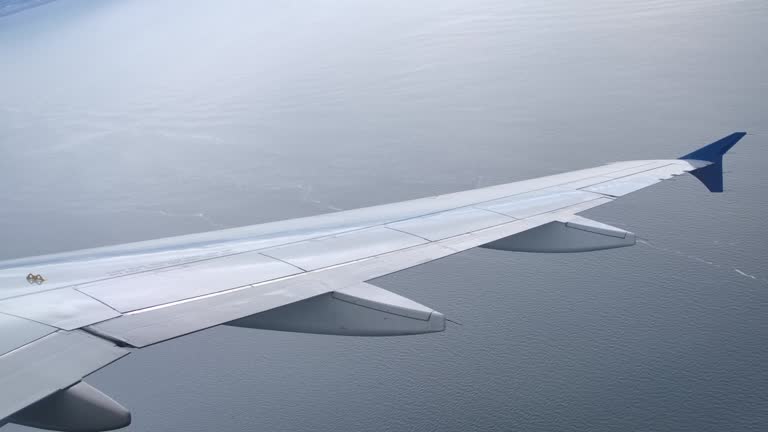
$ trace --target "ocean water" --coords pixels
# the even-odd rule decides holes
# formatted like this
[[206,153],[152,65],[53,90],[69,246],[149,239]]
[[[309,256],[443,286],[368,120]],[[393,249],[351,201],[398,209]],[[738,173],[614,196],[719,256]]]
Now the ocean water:
[[582,1],[324,1],[310,2],[138,0],[59,0],[28,9],[21,1],[0,2],[0,61],[0,259],[155,238],[329,212],[524,179],[621,160],[675,157],[737,130],[751,133],[726,158],[726,194],[709,194],[692,176],[681,177],[588,212],[586,216],[636,232],[643,240],[633,248],[583,254],[545,255],[475,250],[377,280],[376,284],[433,307],[460,323],[439,334],[397,338],[343,338],[219,327],[136,352],[86,380],[133,410],[132,431],[756,431],[768,430],[768,193],[768,4],[764,0]]

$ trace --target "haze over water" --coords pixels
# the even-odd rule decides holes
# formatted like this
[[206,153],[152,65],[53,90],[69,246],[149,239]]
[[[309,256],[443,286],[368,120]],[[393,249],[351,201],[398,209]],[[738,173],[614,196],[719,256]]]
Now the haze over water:
[[[419,301],[462,323],[439,334],[398,338],[350,338],[217,328],[136,352],[86,380],[133,410],[132,431],[762,431],[768,423],[768,236],[765,221],[768,179],[768,4],[764,1],[465,1],[309,2],[138,0],[59,0],[0,18],[0,260],[224,228],[366,206],[541,176],[621,160],[677,157],[736,130],[751,132],[726,158],[726,194],[711,194],[691,176],[680,177],[589,212],[585,216],[635,232],[644,239],[635,247],[587,254],[544,255],[475,250],[378,280],[376,284]],[[25,3],[0,1],[0,14]]]

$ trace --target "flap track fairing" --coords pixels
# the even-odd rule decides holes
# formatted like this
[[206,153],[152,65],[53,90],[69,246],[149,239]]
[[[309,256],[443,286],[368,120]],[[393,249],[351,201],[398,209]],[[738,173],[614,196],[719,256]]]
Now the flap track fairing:
[[227,325],[240,327],[306,333],[355,336],[386,336],[409,335],[445,331],[445,316],[440,313],[404,297],[370,284],[361,283],[356,285],[229,322]]
[[491,249],[507,251],[546,253],[564,253],[593,251],[630,246],[636,244],[636,237],[633,233],[579,216],[574,216],[566,220],[554,221],[536,228],[491,242],[480,247]]

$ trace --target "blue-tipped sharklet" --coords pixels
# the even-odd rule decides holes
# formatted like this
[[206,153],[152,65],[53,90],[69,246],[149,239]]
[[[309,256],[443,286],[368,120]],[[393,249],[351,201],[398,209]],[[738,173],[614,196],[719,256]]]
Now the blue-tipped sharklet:
[[712,192],[723,192],[723,156],[740,140],[746,135],[746,132],[736,132],[686,155],[679,158],[686,160],[697,160],[710,162],[711,164],[690,172],[697,178]]

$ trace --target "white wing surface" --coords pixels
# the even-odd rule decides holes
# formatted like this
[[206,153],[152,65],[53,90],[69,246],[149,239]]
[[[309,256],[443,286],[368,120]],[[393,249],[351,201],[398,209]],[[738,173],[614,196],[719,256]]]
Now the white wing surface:
[[227,230],[0,262],[0,420],[38,427],[66,431],[108,430],[128,425],[131,415],[114,401],[81,381],[84,377],[136,349],[221,324],[253,328],[328,334],[377,336],[418,334],[445,330],[445,317],[432,309],[375,286],[366,281],[480,246],[507,251],[546,252],[579,252],[634,245],[634,234],[578,216],[580,212],[689,171],[714,192],[722,191],[722,157],[745,133],[735,133],[679,159],[620,162],[536,179],[393,204]]

